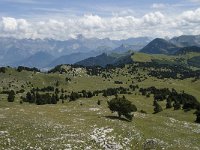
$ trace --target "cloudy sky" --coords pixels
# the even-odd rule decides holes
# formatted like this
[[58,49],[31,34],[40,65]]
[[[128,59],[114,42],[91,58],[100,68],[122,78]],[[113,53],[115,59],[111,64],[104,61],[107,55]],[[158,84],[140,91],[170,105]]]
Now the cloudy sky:
[[148,36],[155,37],[168,37],[177,36],[185,34],[194,34],[192,35],[200,34],[200,0],[0,0],[0,36],[6,37],[25,38],[50,38],[62,40],[76,37],[77,34],[82,34],[86,37],[93,37],[104,38],[108,37],[112,39],[122,39],[132,37]]

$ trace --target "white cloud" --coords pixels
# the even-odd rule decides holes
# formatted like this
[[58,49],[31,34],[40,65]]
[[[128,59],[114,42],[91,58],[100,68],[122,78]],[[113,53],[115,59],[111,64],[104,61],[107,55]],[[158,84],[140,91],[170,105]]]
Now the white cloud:
[[144,22],[148,24],[149,25],[159,24],[163,22],[165,19],[165,17],[162,13],[158,12],[154,12],[156,13],[152,13],[146,14],[143,18]]
[[17,28],[17,23],[16,19],[8,17],[3,17],[2,20],[3,31],[8,32],[12,32],[16,30]]
[[103,22],[102,18],[96,15],[83,15],[85,16],[78,21],[82,24],[80,25],[82,25],[86,28],[98,28],[103,26]]
[[185,21],[189,22],[190,23],[198,23],[199,22],[200,24],[200,8],[199,8],[194,11],[185,11],[181,16],[181,18]]
[[151,7],[155,9],[162,9],[166,7],[166,4],[160,3],[154,3],[154,5],[153,3]]
[[49,19],[43,19],[39,21],[12,18],[10,17],[3,17],[0,21],[0,36],[6,36],[20,38],[50,38],[64,40],[69,38],[74,37],[78,34],[82,34],[87,37],[95,37],[102,38],[109,37],[113,39],[119,39],[132,37],[145,36],[161,37],[170,36],[168,37],[177,36],[183,34],[200,34],[200,26],[199,28],[200,20],[200,8],[192,11],[186,11],[180,14],[172,16],[169,16],[158,11],[148,13],[141,17],[136,17],[130,14],[122,16],[118,16],[114,15],[109,17],[101,17],[97,15],[92,15],[92,14],[80,16],[66,17],[61,18],[57,19],[51,19],[49,16]]

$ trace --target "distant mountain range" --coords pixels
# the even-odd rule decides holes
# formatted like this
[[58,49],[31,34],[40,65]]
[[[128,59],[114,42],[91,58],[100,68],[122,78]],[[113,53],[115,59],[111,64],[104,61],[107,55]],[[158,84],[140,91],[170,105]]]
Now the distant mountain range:
[[29,57],[17,62],[16,62],[11,65],[16,67],[19,66],[23,66],[32,67],[43,68],[45,66],[49,65],[49,63],[53,61],[56,58],[51,55],[45,52],[37,52],[36,54],[32,55]]
[[132,62],[131,55],[132,54],[123,55],[119,56],[121,55],[116,56],[112,55],[109,55],[105,53],[102,54],[95,57],[91,57],[76,63],[75,63],[76,65],[87,66],[99,66],[104,67],[109,64],[112,65],[116,65],[127,64]]
[[175,37],[173,38],[169,40],[169,41],[175,45],[177,45],[179,47],[183,47],[196,46],[200,47],[200,35],[181,35],[183,36]]
[[[103,39],[93,38],[86,38],[81,35],[78,35],[77,38],[64,41],[60,41],[51,39],[24,39],[4,38],[0,38],[0,66],[6,66],[8,65],[13,66],[17,66],[21,65],[31,67],[46,68],[53,67],[60,64],[67,64],[82,63],[89,62],[89,64],[97,60],[98,64],[103,66],[108,63],[112,63],[116,61],[116,57],[113,58],[112,53],[117,53],[122,54],[128,51],[128,50],[137,51],[150,54],[176,54],[178,50],[185,47],[189,47],[193,46],[200,47],[200,35],[192,36],[194,35],[184,35],[179,37],[175,37],[169,40],[158,38],[154,39],[146,37],[131,38],[122,40],[112,40],[108,38]],[[107,63],[100,62],[99,58],[103,59]],[[94,59],[87,59],[91,57]],[[102,53],[106,53],[104,54],[101,56]]]
[[[176,37],[175,37],[169,40],[161,39],[162,38],[157,38],[152,41],[139,51],[142,52],[150,54],[174,54],[181,49],[185,47],[189,47],[193,49],[194,48],[195,50],[195,47],[200,47],[200,36],[198,35],[195,36],[191,35],[182,35],[184,36]],[[193,48],[191,47],[193,46]]]
[[[39,52],[44,52],[57,58],[62,57],[64,60],[63,56],[68,55],[68,56],[72,54],[80,54],[80,58],[79,59],[77,55],[73,61],[71,58],[70,62],[68,59],[65,61],[62,60],[63,63],[73,63],[76,61],[80,61],[80,60],[85,58],[83,53],[87,53],[93,51],[97,52],[97,54],[105,52],[110,51],[122,45],[122,44],[131,45],[135,45],[131,47],[134,50],[139,50],[141,46],[142,47],[149,43],[151,40],[151,38],[143,37],[134,38],[130,38],[125,40],[112,40],[108,38],[103,39],[93,38],[86,38],[81,35],[78,35],[77,38],[64,41],[60,41],[51,39],[25,39],[5,38],[1,37],[0,40],[0,64],[3,65],[12,65],[21,61],[23,61],[27,59],[33,55],[33,57],[35,57],[34,55]],[[88,57],[95,56],[93,55],[88,55]],[[129,48],[125,49],[123,50],[128,50]]]
[[[153,61],[158,63],[167,64],[188,65],[198,67],[200,67],[200,47],[195,46],[183,47],[184,48],[177,47],[167,41],[166,41],[162,39],[155,39],[143,49],[139,52],[131,52],[131,51],[121,54],[117,53],[113,53],[107,54],[104,53],[95,57],[91,57],[76,63],[77,65],[88,66],[98,66],[105,67],[105,66],[110,64],[115,66],[132,63],[134,61],[144,62]],[[163,53],[165,54],[169,54],[169,51],[171,55],[163,55]],[[163,50],[162,46],[163,47],[164,47],[168,50]],[[159,49],[159,51],[152,51],[156,49]],[[148,50],[148,52],[144,51],[142,50]],[[153,47],[151,50],[151,46]]]
[[80,61],[90,57],[93,57],[98,55],[102,53],[100,52],[91,51],[91,52],[84,53],[78,52],[79,53],[74,53],[67,55],[62,56],[58,58],[57,58],[48,64],[49,65],[45,67],[52,67],[62,64],[73,64]]

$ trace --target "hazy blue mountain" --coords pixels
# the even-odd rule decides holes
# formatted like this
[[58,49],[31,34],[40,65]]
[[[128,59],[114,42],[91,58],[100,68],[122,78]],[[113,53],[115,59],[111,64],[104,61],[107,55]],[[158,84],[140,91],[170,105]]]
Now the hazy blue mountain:
[[199,46],[200,48],[200,35],[183,35],[181,36],[172,38],[170,41],[172,43],[178,46],[182,47],[195,46]]
[[[1,65],[13,65],[14,63],[19,64],[23,64],[28,66],[42,66],[48,62],[47,67],[48,65],[52,66],[60,64],[72,64],[87,58],[96,56],[103,52],[107,53],[112,52],[123,53],[129,50],[137,50],[142,48],[141,52],[156,54],[171,54],[175,52],[180,48],[177,47],[182,47],[186,45],[198,45],[200,42],[200,36],[182,36],[173,38],[169,41],[162,39],[157,38],[150,42],[151,38],[146,37],[132,38],[127,39],[123,40],[112,40],[108,38],[103,39],[93,38],[88,38],[81,36],[83,35],[79,35],[74,39],[70,39],[65,41],[61,41],[50,39],[24,39],[4,38],[0,38],[0,61]],[[45,53],[53,56],[58,59],[56,59],[49,63],[50,58],[45,55],[41,55],[45,58],[48,58],[46,62],[41,62],[41,65],[35,60],[40,59],[39,55],[41,51],[45,52]],[[91,51],[95,51],[92,54]]]
[[120,42],[123,44],[128,45],[136,45],[140,46],[144,45],[144,46],[153,40],[153,38],[149,37],[136,37],[138,38],[134,38],[124,39],[123,41],[123,38]]
[[10,63],[17,61],[19,61],[27,57],[29,55],[25,53],[21,53],[21,50],[17,48],[13,47],[8,47],[10,48],[6,49],[6,51],[1,51],[0,58],[0,62],[1,66],[6,65],[10,65]]
[[148,44],[143,48],[140,51],[140,52],[152,54],[172,54],[176,52],[179,48],[175,45],[168,41],[164,39],[158,38],[155,39]]
[[139,45],[128,45],[122,44],[121,46],[114,49],[113,52],[122,53],[129,51],[129,50],[138,51],[146,45],[141,45],[143,46]]
[[54,60],[54,57],[51,55],[45,52],[38,52],[33,55],[27,58],[17,62],[13,63],[12,66],[20,66],[33,67],[42,68],[49,64],[50,62]]
[[91,57],[84,60],[80,61],[74,64],[85,66],[100,66],[104,67],[109,64],[114,65],[118,65],[131,63],[132,62],[131,55],[132,54],[124,55],[109,55],[105,53],[102,54],[95,57]]
[[85,53],[77,52],[79,53],[74,53],[67,55],[62,56],[58,58],[57,58],[54,60],[49,64],[48,63],[48,67],[52,67],[62,64],[73,64],[80,61],[90,57],[98,56],[96,55],[100,54],[99,52],[91,51],[92,52]]
[[123,53],[129,50],[138,51],[148,44],[150,41],[151,43],[152,38],[146,37],[140,37],[136,38],[131,38],[124,40],[119,41],[121,42],[121,45],[113,50],[113,52]]
[[91,57],[84,60],[80,61],[74,64],[85,66],[100,66],[104,67],[108,64],[113,64],[116,58],[108,55],[104,53],[95,57]]
[[[87,53],[91,51],[96,51],[101,53],[110,51],[118,47],[123,44],[128,45],[134,45],[134,47],[145,45],[151,39],[149,38],[144,37],[135,38],[131,38],[123,40],[112,40],[108,38],[101,39],[97,38],[87,38],[79,34],[76,38],[63,41],[56,40],[52,39],[23,39],[7,38],[1,37],[0,40],[0,64],[3,65],[9,65],[15,63],[13,62],[18,62],[23,61],[27,58],[39,52],[43,51],[55,57],[60,57],[65,55],[69,55],[73,53]],[[73,60],[69,61],[71,63],[81,59],[75,59],[78,58],[74,56],[74,61]],[[86,58],[81,55],[80,54],[80,58]],[[93,56],[94,55],[89,55],[89,57]]]

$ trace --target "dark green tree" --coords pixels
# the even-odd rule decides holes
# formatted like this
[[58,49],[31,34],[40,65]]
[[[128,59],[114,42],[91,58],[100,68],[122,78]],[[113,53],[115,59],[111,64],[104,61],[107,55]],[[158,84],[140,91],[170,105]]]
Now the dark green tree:
[[88,99],[89,98],[93,97],[93,94],[90,90],[87,94]]
[[62,100],[66,99],[64,97],[64,94],[61,94],[60,99]]
[[51,98],[51,104],[57,104],[57,101],[55,95],[53,94]]
[[12,89],[8,94],[8,99],[7,97],[8,101],[9,102],[14,102],[15,97],[15,93]]
[[163,111],[162,107],[160,106],[156,100],[154,102],[154,113],[158,113],[162,111]]
[[4,67],[0,67],[0,73],[5,73],[6,72],[6,68]]
[[101,105],[101,101],[99,99],[97,102],[97,105]]
[[76,92],[72,92],[69,97],[70,99],[70,101],[74,101],[80,98],[80,95]]
[[59,98],[58,94],[55,94],[55,97],[58,102],[59,100]]
[[175,100],[174,105],[173,103],[174,110],[179,110],[181,107],[181,105],[179,101]]
[[172,103],[171,98],[168,98],[167,100],[166,107],[167,109],[172,108]]
[[108,101],[108,107],[112,112],[116,112],[118,113],[118,117],[121,118],[122,115],[129,120],[132,120],[133,117],[132,112],[138,111],[137,110],[137,109],[135,105],[133,104],[128,100],[124,97],[120,98],[121,97],[116,97],[112,99],[113,100]]
[[58,88],[55,89],[55,94],[59,94],[59,92],[60,92]]
[[37,92],[36,93],[36,104],[38,105],[42,105],[43,102],[42,101],[41,95]]
[[33,98],[31,93],[29,92],[27,92],[26,97],[26,101],[30,103],[33,103]]
[[200,110],[199,110],[195,112],[196,116],[196,122],[199,123],[200,123]]
[[58,87],[60,85],[59,81],[56,81],[56,86]]

